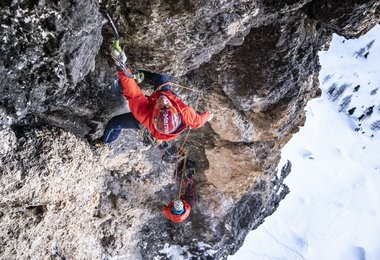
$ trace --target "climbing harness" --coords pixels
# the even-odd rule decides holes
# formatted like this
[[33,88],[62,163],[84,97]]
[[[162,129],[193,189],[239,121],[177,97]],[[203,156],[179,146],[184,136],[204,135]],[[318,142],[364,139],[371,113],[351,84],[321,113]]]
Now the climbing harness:
[[[120,56],[125,51],[121,48],[120,43],[120,35],[113,20],[109,14],[105,9],[101,8],[100,7],[99,11],[106,19],[111,27],[112,30],[114,35],[113,46],[114,49],[118,52]],[[120,68],[121,68],[123,72],[127,77],[135,79],[138,84],[140,84],[144,79],[144,74],[136,69],[135,67],[127,65],[124,61],[119,58],[117,61],[121,64]],[[129,67],[132,73],[129,73],[127,69]]]

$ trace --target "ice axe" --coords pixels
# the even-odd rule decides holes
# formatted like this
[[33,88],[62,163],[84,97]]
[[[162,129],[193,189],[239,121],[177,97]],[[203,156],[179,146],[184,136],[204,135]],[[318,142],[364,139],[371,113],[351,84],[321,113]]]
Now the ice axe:
[[[124,51],[123,50],[120,46],[120,35],[113,20],[109,14],[105,9],[101,8],[99,8],[99,12],[106,18],[109,24],[110,25],[114,35],[113,46],[118,53],[120,54]],[[131,68],[132,72],[133,73],[129,73],[126,68],[125,64],[120,68],[124,71],[123,72],[127,77],[134,78],[138,84],[142,82],[144,79],[144,74],[133,68]]]

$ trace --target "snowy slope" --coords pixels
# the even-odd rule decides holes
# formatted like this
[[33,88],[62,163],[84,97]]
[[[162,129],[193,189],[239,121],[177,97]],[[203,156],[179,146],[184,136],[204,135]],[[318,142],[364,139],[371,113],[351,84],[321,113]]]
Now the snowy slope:
[[328,52],[320,52],[320,60],[322,67],[320,79],[323,94],[320,98],[310,101],[306,109],[307,113],[306,124],[283,149],[281,167],[288,158],[293,164],[292,172],[285,181],[291,192],[280,205],[277,211],[271,216],[267,218],[265,223],[248,235],[243,246],[230,260],[259,259],[380,259],[380,26],[377,26],[359,39],[349,41],[335,35]]

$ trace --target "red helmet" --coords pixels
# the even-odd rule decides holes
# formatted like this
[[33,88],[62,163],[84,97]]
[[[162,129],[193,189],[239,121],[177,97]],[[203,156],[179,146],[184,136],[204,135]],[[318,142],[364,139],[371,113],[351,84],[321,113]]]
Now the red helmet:
[[170,103],[170,105],[166,105],[162,107],[156,105],[153,112],[153,124],[156,130],[161,133],[164,134],[168,134],[172,133],[180,126],[181,120],[180,116],[176,108]]

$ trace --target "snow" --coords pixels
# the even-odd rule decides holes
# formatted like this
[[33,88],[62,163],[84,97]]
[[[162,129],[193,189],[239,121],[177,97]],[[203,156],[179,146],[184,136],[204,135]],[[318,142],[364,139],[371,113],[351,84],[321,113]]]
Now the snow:
[[[155,260],[164,259],[178,260],[195,259],[198,257],[189,253],[189,246],[170,245],[166,242],[163,249],[158,252],[164,256],[159,256],[155,257]],[[206,243],[202,242],[197,242],[196,245],[199,250],[204,251],[203,257],[213,259],[214,254],[217,253],[217,250],[212,250],[210,245]]]
[[[306,112],[307,119],[305,125],[289,142],[283,149],[280,167],[288,159],[293,163],[292,171],[285,181],[291,192],[281,203],[277,211],[255,230],[248,235],[243,246],[234,256],[230,256],[228,260],[257,259],[370,259],[380,259],[380,129],[370,129],[380,118],[380,91],[375,90],[380,87],[380,26],[376,26],[364,36],[354,40],[347,40],[335,35],[328,51],[319,53],[322,68],[320,74],[322,96],[309,102]],[[361,120],[357,119],[373,105],[373,113]],[[331,96],[328,92],[334,83],[337,87]],[[354,113],[350,116],[347,112],[356,106]],[[338,89],[344,85],[344,90],[339,96]],[[347,106],[341,106],[344,101]]]
[[188,246],[170,245],[167,242],[164,246],[164,249],[163,249],[158,252],[165,255],[165,259],[177,260],[181,260],[188,259],[192,257],[192,254],[189,253],[189,248]]

